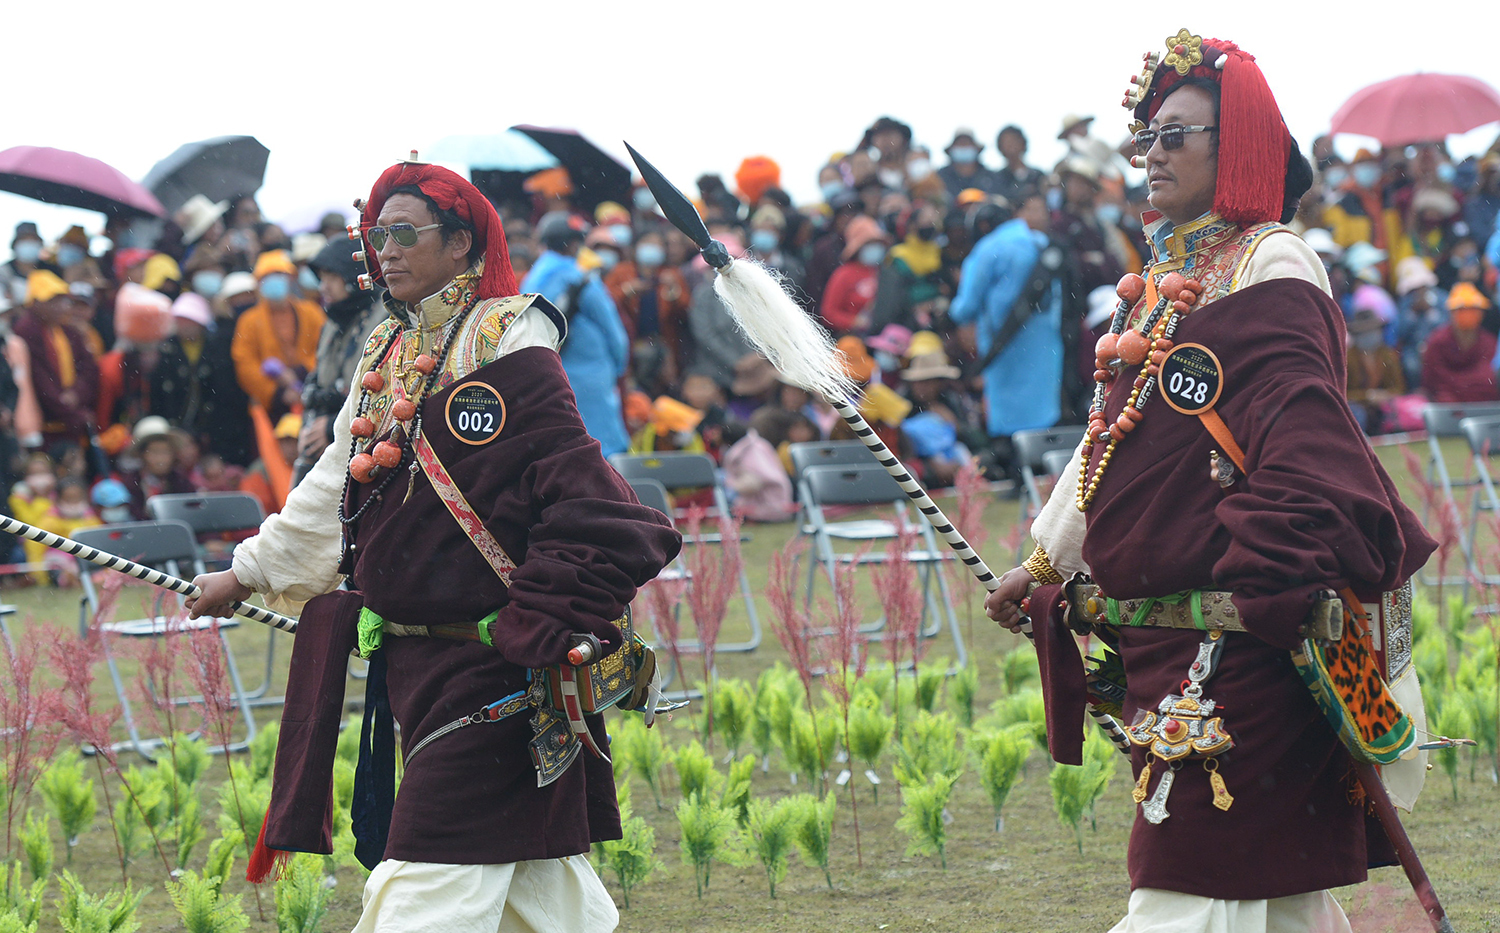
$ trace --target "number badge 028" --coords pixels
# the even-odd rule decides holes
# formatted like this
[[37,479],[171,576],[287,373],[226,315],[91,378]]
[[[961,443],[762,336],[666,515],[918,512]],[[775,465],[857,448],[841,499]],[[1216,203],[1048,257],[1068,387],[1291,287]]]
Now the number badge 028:
[[450,396],[445,407],[445,419],[450,432],[461,442],[472,445],[483,445],[495,439],[503,429],[506,419],[505,404],[496,390],[483,382],[470,382],[458,386]]
[[1174,347],[1162,361],[1158,379],[1164,399],[1171,408],[1186,415],[1200,415],[1211,410],[1218,400],[1223,388],[1222,366],[1213,352],[1201,344],[1186,343]]

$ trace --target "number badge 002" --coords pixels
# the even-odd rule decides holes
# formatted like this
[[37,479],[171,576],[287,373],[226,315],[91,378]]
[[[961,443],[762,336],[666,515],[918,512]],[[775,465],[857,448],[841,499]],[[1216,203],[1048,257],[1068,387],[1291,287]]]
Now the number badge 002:
[[503,429],[506,419],[505,404],[496,390],[483,382],[470,382],[458,386],[449,397],[445,407],[445,419],[450,432],[463,443],[474,445],[483,445],[495,439]]
[[1174,347],[1162,361],[1158,381],[1167,404],[1178,412],[1189,415],[1199,415],[1212,409],[1223,390],[1222,366],[1213,352],[1201,344],[1187,343]]

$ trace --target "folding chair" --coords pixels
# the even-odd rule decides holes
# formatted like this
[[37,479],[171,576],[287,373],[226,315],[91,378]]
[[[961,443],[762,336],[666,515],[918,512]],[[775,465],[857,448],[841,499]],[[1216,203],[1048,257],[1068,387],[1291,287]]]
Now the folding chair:
[[[1500,456],[1500,414],[1463,418],[1460,427],[1470,447],[1472,461],[1481,493],[1472,503],[1467,526],[1467,538],[1471,551],[1477,551],[1479,514],[1486,511],[1500,518],[1500,501],[1490,467],[1492,457]],[[1472,576],[1465,576],[1463,596],[1467,599],[1469,582],[1474,579],[1490,586],[1500,582],[1500,574],[1484,574],[1480,572],[1477,557],[1471,561]]]
[[[673,509],[667,489],[660,482],[650,479],[629,480],[632,488],[641,504],[662,512],[674,526]],[[681,554],[657,575],[656,580],[661,581],[684,580],[690,585],[691,575]],[[661,687],[664,691],[673,682],[676,672],[673,666],[659,661],[659,666],[663,666]],[[702,650],[699,641],[678,642],[677,649],[679,653],[694,653]],[[700,694],[695,691],[682,691],[679,696],[696,699]],[[674,618],[680,615],[681,602],[673,607]]]
[[[1012,437],[1013,452],[1019,467],[1022,481],[1018,520],[1023,526],[1039,512],[1044,502],[1037,484],[1038,476],[1056,476],[1057,472],[1049,468],[1044,458],[1048,452],[1064,451],[1068,454],[1063,460],[1063,467],[1082,439],[1086,429],[1081,426],[1059,426],[1050,429],[1018,431]],[[1025,559],[1024,538],[1018,545],[1017,563]]]
[[[183,521],[191,527],[199,541],[197,556],[204,566],[226,563],[223,559],[211,557],[201,543],[202,536],[256,531],[265,518],[259,499],[249,493],[235,492],[213,493],[165,494],[151,497],[146,504],[153,519]],[[268,696],[275,672],[274,658],[278,639],[286,636],[268,626],[267,631],[266,666],[262,684],[244,695],[252,706],[280,705],[285,698]]]
[[[617,454],[610,457],[610,464],[630,483],[640,480],[653,480],[666,489],[710,489],[715,503],[715,515],[731,516],[727,494],[720,480],[713,460],[705,454],[684,452],[664,452],[638,455]],[[762,641],[762,629],[748,577],[742,562],[739,572],[739,584],[750,631],[749,639],[744,642],[721,644],[715,648],[720,652],[748,652],[756,650]],[[723,544],[718,532],[703,532],[696,537],[684,536],[684,543],[709,544]],[[741,533],[740,541],[749,541],[749,536]],[[670,508],[664,511],[671,518]]]
[[[197,557],[197,541],[189,524],[178,520],[128,523],[76,530],[72,538],[81,543],[181,577],[184,569],[199,571],[202,566]],[[205,630],[217,622],[219,642],[226,658],[226,667],[246,730],[245,740],[230,745],[227,751],[242,751],[256,735],[255,724],[224,629],[239,626],[237,618],[174,620],[161,611],[166,600],[173,599],[180,609],[181,598],[162,590],[153,604],[153,617],[126,621],[114,621],[101,625],[102,634],[133,638],[161,637]],[[163,743],[162,739],[142,739],[118,665],[109,648],[109,638],[103,638],[102,647],[130,740],[116,744],[116,749],[131,748],[149,760],[149,748]],[[92,574],[102,569],[89,562],[79,561],[83,598],[80,604],[80,635],[87,634],[90,616],[98,614],[99,598]],[[176,702],[178,698],[164,697],[161,702]]]
[[[1454,489],[1468,489],[1482,484],[1480,479],[1454,479],[1448,469],[1441,447],[1442,439],[1465,438],[1465,433],[1461,425],[1464,419],[1500,415],[1500,402],[1432,404],[1423,407],[1423,418],[1428,437],[1429,454],[1426,481],[1441,486],[1445,507],[1450,509],[1459,540],[1458,544],[1464,560],[1464,572],[1439,579],[1424,568],[1420,576],[1421,582],[1428,586],[1458,584],[1467,587],[1470,574],[1476,571],[1471,540],[1464,526],[1464,520],[1454,494]],[[1422,519],[1429,528],[1433,519],[1429,506],[1424,503]]]
[[[957,667],[966,665],[967,656],[947,582],[941,571],[941,563],[953,556],[939,544],[932,527],[919,512],[914,523],[907,495],[885,469],[876,462],[849,466],[809,466],[798,479],[804,492],[803,513],[807,518],[814,547],[814,560],[810,560],[805,603],[810,606],[819,564],[832,582],[836,579],[836,566],[841,563],[871,564],[885,562],[886,554],[873,552],[862,555],[835,551],[834,540],[875,540],[892,537],[902,528],[916,528],[923,545],[907,553],[909,561],[920,566],[923,597],[923,637],[934,637],[941,631],[944,617],[955,644]],[[845,533],[838,526],[851,523],[828,523],[823,508],[836,505],[889,507],[895,520],[881,523],[890,527],[890,534]],[[856,523],[872,531],[870,523]]]

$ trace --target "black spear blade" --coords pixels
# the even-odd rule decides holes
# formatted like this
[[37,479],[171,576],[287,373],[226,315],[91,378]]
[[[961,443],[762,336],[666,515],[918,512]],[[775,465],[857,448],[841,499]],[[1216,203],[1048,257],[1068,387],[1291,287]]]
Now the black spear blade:
[[689,198],[666,178],[662,173],[627,142],[626,147],[665,217],[699,247],[707,261],[717,269],[729,264],[730,258],[724,245],[712,239],[701,217]]

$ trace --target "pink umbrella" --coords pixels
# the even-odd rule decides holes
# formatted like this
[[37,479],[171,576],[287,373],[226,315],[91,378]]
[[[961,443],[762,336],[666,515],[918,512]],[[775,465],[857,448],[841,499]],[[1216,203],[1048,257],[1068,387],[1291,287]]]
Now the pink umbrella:
[[1391,79],[1365,87],[1351,96],[1333,116],[1331,125],[1333,133],[1350,133],[1374,137],[1387,146],[1442,140],[1448,135],[1462,133],[1490,122],[1500,121],[1500,94],[1483,81],[1468,76],[1418,73]]
[[108,213],[145,214],[162,217],[166,212],[158,199],[145,188],[106,163],[74,152],[46,147],[18,146],[0,152],[0,189],[42,201]]

